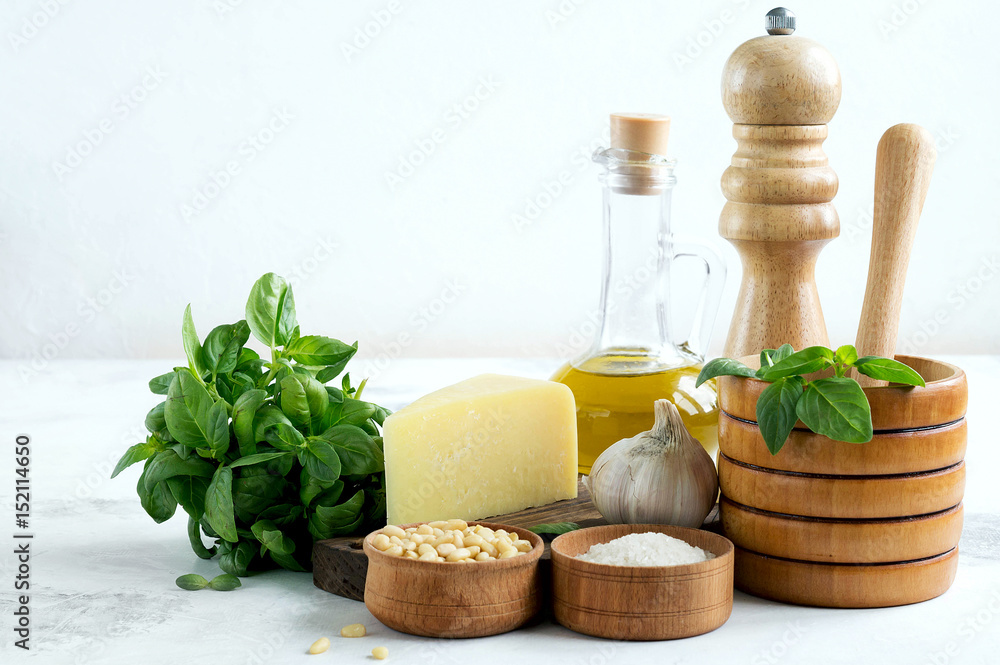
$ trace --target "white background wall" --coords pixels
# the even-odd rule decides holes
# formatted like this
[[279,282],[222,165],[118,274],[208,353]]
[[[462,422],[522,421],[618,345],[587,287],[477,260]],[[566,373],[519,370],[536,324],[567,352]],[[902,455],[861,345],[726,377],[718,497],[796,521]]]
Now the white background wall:
[[[674,212],[677,231],[716,240],[731,269],[713,348],[720,350],[741,273],[736,254],[715,231],[722,204],[719,181],[735,147],[718,92],[722,65],[736,45],[763,32],[763,18],[771,3],[736,0],[694,3],[641,1],[343,2],[256,0],[190,0],[182,2],[7,0],[0,35],[0,355],[41,367],[40,357],[179,357],[181,310],[191,301],[200,332],[239,318],[251,283],[270,269],[293,278],[303,330],[361,342],[362,356],[564,355],[572,351],[597,297],[599,272],[599,191],[586,155],[599,143],[610,111],[669,112],[673,117],[672,153],[680,162]],[[920,122],[939,138],[939,157],[909,273],[901,336],[927,353],[1000,353],[1000,219],[996,209],[999,4],[990,2],[851,1],[795,3],[800,33],[825,44],[841,64],[844,96],[825,147],[840,178],[841,237],[824,251],[817,276],[833,342],[853,341],[866,278],[875,148],[882,131],[898,122]],[[386,177],[430,141],[434,151],[395,185]],[[533,200],[544,208],[527,226],[514,224]],[[561,193],[545,198],[561,176]]]

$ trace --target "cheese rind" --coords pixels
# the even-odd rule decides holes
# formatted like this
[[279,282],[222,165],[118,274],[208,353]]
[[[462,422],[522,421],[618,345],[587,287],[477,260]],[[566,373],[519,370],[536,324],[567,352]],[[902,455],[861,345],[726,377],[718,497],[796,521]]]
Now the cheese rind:
[[399,524],[456,518],[473,521],[577,496],[577,440],[575,400],[569,387],[554,382],[499,375],[481,375],[429,394],[387,417],[383,428],[388,524]]

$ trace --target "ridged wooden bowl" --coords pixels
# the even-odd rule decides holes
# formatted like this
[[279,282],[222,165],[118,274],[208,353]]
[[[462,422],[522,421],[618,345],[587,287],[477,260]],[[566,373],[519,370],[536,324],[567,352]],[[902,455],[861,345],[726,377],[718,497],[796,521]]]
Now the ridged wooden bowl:
[[[369,559],[364,597],[365,605],[375,618],[392,629],[414,635],[444,638],[482,637],[507,632],[526,624],[541,607],[539,561],[544,550],[542,538],[526,529],[485,522],[469,522],[470,525],[480,524],[494,530],[503,529],[531,542],[534,548],[523,556],[478,563],[429,562],[392,556],[378,550],[372,544],[376,531],[364,538],[363,549]],[[416,524],[400,526],[407,528]]]
[[[554,615],[559,623],[573,631],[598,637],[623,640],[665,640],[695,636],[715,630],[727,621],[732,611],[734,546],[727,538],[705,531],[681,527],[658,525],[607,525],[578,530],[560,536],[551,543]],[[606,543],[626,534],[658,532],[680,539],[714,554],[716,558],[693,564],[657,567],[619,566],[583,561],[575,558],[597,543]]]
[[770,557],[736,548],[736,566],[739,573],[738,588],[750,594],[782,602],[803,605],[842,608],[864,608],[897,606],[926,601],[941,595],[948,590],[954,581],[958,562],[958,548],[933,557],[908,562],[860,565],[848,564],[813,563]]
[[718,463],[722,499],[719,508],[724,532],[737,547],[735,581],[738,588],[753,594],[792,603],[837,607],[880,607],[923,601],[944,593],[954,579],[961,528],[965,475],[967,384],[964,372],[954,365],[920,357],[896,356],[924,376],[926,387],[884,386],[864,389],[872,410],[874,438],[866,444],[840,443],[808,431],[800,421],[778,454],[771,456],[756,425],[756,399],[769,384],[755,379],[720,377],[720,451]]
[[723,530],[732,541],[740,543],[743,548],[763,555],[818,562],[855,563],[889,563],[935,556],[944,548],[950,550],[958,546],[963,524],[963,509],[961,505],[928,515],[891,519],[817,519],[764,511],[737,504],[724,497],[720,502],[720,517]]
[[825,518],[887,518],[929,514],[956,506],[963,499],[965,483],[965,462],[961,461],[952,467],[920,473],[874,476],[844,476],[794,473],[752,466],[731,459],[720,453],[718,460],[719,481],[725,496],[734,502],[773,512]]

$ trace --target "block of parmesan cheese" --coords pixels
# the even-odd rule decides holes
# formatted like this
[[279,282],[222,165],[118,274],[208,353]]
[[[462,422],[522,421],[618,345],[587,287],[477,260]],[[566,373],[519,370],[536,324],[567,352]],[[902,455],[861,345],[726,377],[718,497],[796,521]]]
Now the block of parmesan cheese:
[[480,375],[425,396],[387,417],[383,428],[388,524],[399,524],[449,519],[477,520],[577,496],[577,437],[575,399],[568,386],[548,381],[497,375]]

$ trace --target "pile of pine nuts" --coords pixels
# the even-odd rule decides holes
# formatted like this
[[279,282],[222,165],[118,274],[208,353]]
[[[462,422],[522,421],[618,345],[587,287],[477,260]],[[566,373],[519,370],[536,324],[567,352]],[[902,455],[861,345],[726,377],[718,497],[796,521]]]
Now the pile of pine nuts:
[[373,539],[372,544],[375,548],[392,556],[436,562],[472,563],[511,558],[525,554],[533,549],[531,542],[503,529],[493,530],[479,525],[469,526],[464,520],[436,521],[405,529],[392,525],[382,528]]

